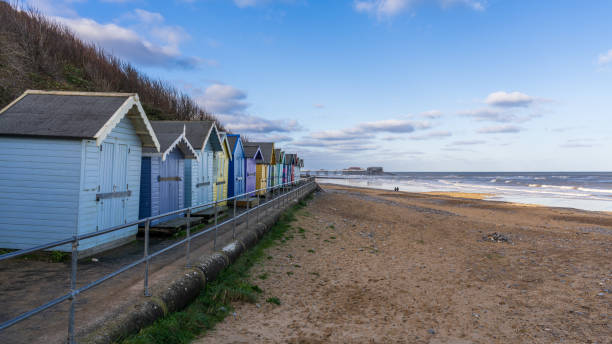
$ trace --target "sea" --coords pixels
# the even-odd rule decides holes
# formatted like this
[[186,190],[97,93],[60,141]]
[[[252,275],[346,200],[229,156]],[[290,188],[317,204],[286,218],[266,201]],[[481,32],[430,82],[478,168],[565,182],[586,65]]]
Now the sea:
[[394,172],[393,175],[371,176],[329,176],[322,178],[317,178],[319,182],[370,188],[392,190],[398,186],[400,191],[413,192],[455,192],[488,194],[486,200],[580,209],[584,210],[612,212],[612,172],[434,172]]

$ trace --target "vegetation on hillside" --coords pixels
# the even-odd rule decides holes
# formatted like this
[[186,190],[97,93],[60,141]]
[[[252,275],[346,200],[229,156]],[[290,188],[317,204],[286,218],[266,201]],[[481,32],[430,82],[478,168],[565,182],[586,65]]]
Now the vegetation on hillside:
[[22,11],[0,0],[0,108],[5,106],[28,89],[138,93],[144,108],[150,118],[158,120],[217,120],[202,108],[188,95],[178,90],[164,81],[151,79],[137,70],[129,63],[106,53],[103,49],[93,44],[84,42],[66,27],[47,18],[34,10]]

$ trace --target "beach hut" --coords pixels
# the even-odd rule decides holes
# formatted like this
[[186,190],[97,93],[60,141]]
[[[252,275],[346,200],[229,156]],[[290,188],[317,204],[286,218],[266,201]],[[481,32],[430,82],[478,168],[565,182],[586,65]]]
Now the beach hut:
[[214,173],[213,169],[214,161],[214,155],[218,152],[222,151],[222,147],[216,125],[213,121],[172,121],[173,123],[184,124],[186,129],[186,137],[196,152],[197,159],[185,160],[185,207],[199,206],[213,202],[213,193]]
[[303,166],[303,159],[299,158],[298,158],[295,170],[295,180],[299,182],[301,178],[301,170]]
[[290,183],[295,181],[294,175],[295,167],[295,163],[297,159],[297,158],[296,154],[288,154],[286,155],[287,163],[287,183]]
[[245,175],[246,165],[244,148],[239,134],[228,134],[227,138],[232,155],[232,159],[229,163],[228,176],[228,197],[244,194],[246,192],[245,185]]
[[270,142],[255,142],[253,143],[259,145],[263,159],[257,163],[256,189],[261,189],[258,194],[261,196],[265,196],[268,191],[262,189],[266,189],[272,182],[270,176],[272,170],[271,166],[275,165],[274,147],[274,143]]
[[[198,156],[186,137],[186,125],[179,123],[160,121],[152,121],[151,124],[160,145],[160,153],[151,148],[144,148],[143,152],[141,168],[140,197],[139,218],[144,218],[174,211],[185,207],[184,178],[184,159],[194,159],[198,162]],[[155,224],[181,216],[181,214],[177,214],[170,217],[155,220],[150,223]]]
[[281,185],[283,182],[283,172],[284,156],[284,152],[280,149],[275,149],[276,166],[275,171],[275,185]]
[[[257,180],[257,163],[264,160],[259,146],[259,145],[250,143],[246,142],[248,143],[244,143],[245,159],[245,192],[251,192],[255,190],[258,183]],[[254,196],[256,194],[249,194],[250,196]]]
[[289,169],[289,163],[290,155],[285,152],[283,154],[283,172],[282,178],[283,184],[288,183],[289,181],[289,173],[288,175]]
[[[28,91],[0,111],[0,215],[0,248],[22,249],[63,239],[76,235],[98,231],[137,220],[139,209],[140,175],[142,148],[149,147],[158,152],[160,146],[136,93],[106,93]],[[81,255],[87,255],[122,244],[132,239],[137,232],[136,225],[81,241],[77,247]],[[63,245],[52,250],[71,251],[71,245]]]
[[216,204],[219,206],[223,206],[227,205],[227,201],[226,201],[228,193],[228,178],[229,162],[233,159],[227,138],[227,134],[223,132],[219,132],[219,138],[221,142],[222,150],[216,153],[214,157],[214,168],[215,182],[213,185],[213,196],[215,201],[221,201]]

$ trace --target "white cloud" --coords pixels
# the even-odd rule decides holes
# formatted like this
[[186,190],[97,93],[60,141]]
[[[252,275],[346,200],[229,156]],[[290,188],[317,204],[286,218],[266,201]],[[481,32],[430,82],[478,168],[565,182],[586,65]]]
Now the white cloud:
[[[132,27],[126,27],[113,23],[100,23],[92,19],[79,17],[53,17],[51,18],[66,26],[82,39],[100,46],[110,53],[133,63],[152,66],[159,66],[167,68],[178,68],[191,69],[203,65],[215,65],[217,62],[194,57],[182,56],[179,45],[190,37],[181,27],[163,25],[164,18],[161,14],[138,9],[121,17],[137,24]],[[136,32],[136,28],[143,33]]]
[[442,117],[442,112],[438,110],[431,110],[421,113],[421,116],[431,119],[436,119]]
[[366,122],[359,125],[358,128],[362,131],[382,132],[393,133],[408,133],[412,132],[416,129],[427,129],[432,126],[427,122],[420,122],[416,121],[404,120],[391,119],[389,120],[384,120],[373,122]]
[[608,52],[600,54],[598,57],[598,64],[601,66],[606,65],[612,63],[612,50],[611,48]]
[[483,140],[461,140],[459,141],[455,141],[451,144],[454,145],[475,145],[487,143]]
[[357,0],[354,4],[355,10],[359,12],[365,12],[375,14],[380,17],[388,17],[393,16],[405,10],[415,3],[417,1],[411,0]]
[[[353,6],[356,11],[370,14],[375,16],[380,19],[392,17],[412,8],[422,1],[416,0],[355,0]],[[485,10],[486,0],[426,0],[429,1],[435,1],[443,8],[448,8],[455,5],[460,5],[465,6],[474,10],[481,11]]]
[[509,133],[516,133],[521,132],[522,128],[517,126],[511,125],[500,125],[502,126],[497,126],[485,127],[478,130],[478,133],[485,134],[490,134]]
[[320,140],[333,141],[359,140],[368,139],[374,136],[370,133],[366,133],[360,130],[355,128],[339,130],[329,130],[325,131],[313,132],[311,135],[312,138]]
[[251,104],[247,102],[247,93],[230,85],[216,83],[206,88],[204,91],[194,89],[196,101],[208,111],[216,115],[219,120],[231,131],[249,134],[282,133],[297,131],[302,129],[299,123],[295,120],[282,119],[280,120],[271,120],[249,114],[247,111]]
[[198,102],[202,105],[209,111],[213,113],[230,114],[235,114],[243,111],[251,105],[246,102],[247,94],[244,92],[232,86],[223,84],[214,84],[206,88],[203,95],[197,97]]
[[29,8],[33,8],[42,13],[46,15],[53,16],[63,16],[76,17],[77,15],[76,11],[71,6],[74,1],[70,0],[25,0],[25,5],[21,6],[21,3],[17,7],[23,10],[28,10]]
[[289,4],[299,2],[296,0],[233,0],[234,4],[238,7],[241,8],[254,7],[274,2],[287,3]]
[[452,136],[452,133],[448,131],[434,131],[436,132],[432,132],[425,134],[408,137],[412,140],[427,140],[431,139],[448,137]]
[[316,103],[312,105],[315,106],[313,107],[320,109],[326,108],[325,107],[325,105],[323,104]]
[[410,133],[418,129],[427,129],[432,126],[427,122],[398,119],[390,119],[388,120],[384,120],[372,122],[363,122],[353,127],[337,130],[329,130],[311,133],[311,137],[315,139],[332,141],[335,140],[362,140],[366,138],[373,138],[376,133]]
[[475,0],[441,0],[441,3],[444,8],[446,8],[450,7],[454,5],[462,5],[477,11],[484,11],[485,9],[486,1],[482,0],[481,1]]
[[248,135],[250,140],[256,142],[274,142],[275,144],[275,148],[281,148],[278,144],[284,143],[288,143],[293,141],[293,138],[291,136],[279,134],[251,134],[249,135]]
[[578,139],[568,139],[565,143],[560,145],[561,147],[566,148],[588,148],[592,147],[596,145],[596,140],[592,138],[580,138]]
[[475,110],[468,110],[460,112],[459,111],[459,115],[470,117],[480,121],[508,122],[519,121],[519,118],[515,115],[501,112],[497,110],[489,109],[477,109]]
[[137,17],[141,22],[149,24],[152,23],[160,23],[164,21],[164,17],[159,13],[155,12],[151,12],[141,9],[135,9],[134,12],[135,17]]
[[300,130],[302,128],[296,120],[270,120],[256,116],[243,114],[215,114],[218,119],[231,131],[249,134],[283,133],[287,133]]
[[527,107],[536,100],[532,97],[520,92],[514,92],[508,93],[503,91],[500,91],[489,94],[485,100],[485,103],[495,106],[506,107]]

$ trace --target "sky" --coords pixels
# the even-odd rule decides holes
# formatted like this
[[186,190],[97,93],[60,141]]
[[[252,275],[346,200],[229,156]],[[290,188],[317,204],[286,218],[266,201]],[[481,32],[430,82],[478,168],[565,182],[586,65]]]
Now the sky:
[[21,1],[71,28],[81,37],[134,64],[147,75],[167,81],[192,96],[231,130],[255,140],[273,141],[284,150],[304,158],[306,169],[382,166],[389,171],[612,171],[612,1],[460,0],[36,0]]

